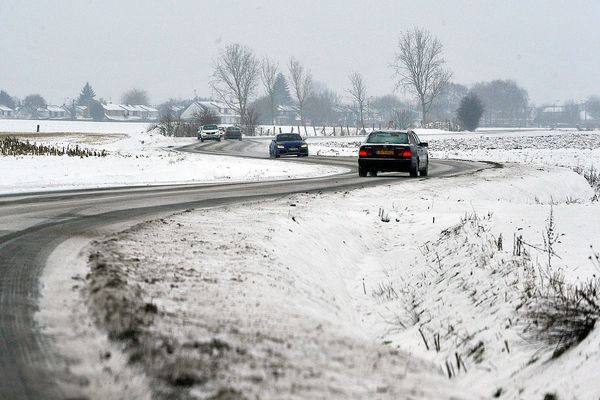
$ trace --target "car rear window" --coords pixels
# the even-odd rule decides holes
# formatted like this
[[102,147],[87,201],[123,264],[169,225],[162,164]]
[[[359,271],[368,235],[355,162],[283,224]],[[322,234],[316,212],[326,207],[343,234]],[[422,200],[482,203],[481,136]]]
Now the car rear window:
[[367,137],[366,143],[379,144],[409,144],[408,134],[404,132],[373,132]]
[[231,132],[238,132],[241,130],[238,128],[234,128],[230,127],[226,129],[226,131]]
[[202,128],[205,130],[214,130],[218,129],[217,125],[206,125]]
[[300,135],[298,134],[281,134],[279,135],[278,135],[276,140],[279,142],[290,141],[302,141],[302,139]]

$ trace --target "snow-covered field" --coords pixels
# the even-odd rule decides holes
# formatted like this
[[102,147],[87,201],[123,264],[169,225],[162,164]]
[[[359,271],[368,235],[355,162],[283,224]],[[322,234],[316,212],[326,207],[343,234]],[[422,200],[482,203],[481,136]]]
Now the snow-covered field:
[[[432,158],[447,158],[502,162],[513,162],[540,165],[555,165],[572,167],[579,166],[586,168],[593,166],[600,167],[600,131],[583,132],[573,131],[546,131],[542,130],[505,132],[501,131],[465,133],[434,131],[423,129],[415,129],[422,141],[428,142]],[[310,138],[311,153],[326,156],[357,156],[359,146],[364,140],[366,136],[355,136],[338,138]]]
[[[89,122],[0,120],[0,131],[16,133],[19,140],[28,140],[37,143],[61,147],[74,146],[107,151],[109,156],[83,158],[63,156],[0,156],[0,168],[2,175],[0,182],[0,193],[13,193],[46,190],[96,188],[114,186],[253,181],[323,176],[347,171],[341,168],[268,160],[252,160],[218,156],[174,152],[172,148],[197,142],[195,138],[169,138],[146,132],[146,124],[132,123],[97,123]],[[25,133],[38,122],[42,126],[41,133]]]

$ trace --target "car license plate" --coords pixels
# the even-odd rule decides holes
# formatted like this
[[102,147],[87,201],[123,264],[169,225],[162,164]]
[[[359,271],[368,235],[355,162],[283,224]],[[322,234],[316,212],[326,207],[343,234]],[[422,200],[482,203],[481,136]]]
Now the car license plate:
[[297,151],[298,149],[294,147],[290,147],[289,150],[290,151]]
[[378,150],[377,153],[379,155],[394,155],[394,151],[392,150]]

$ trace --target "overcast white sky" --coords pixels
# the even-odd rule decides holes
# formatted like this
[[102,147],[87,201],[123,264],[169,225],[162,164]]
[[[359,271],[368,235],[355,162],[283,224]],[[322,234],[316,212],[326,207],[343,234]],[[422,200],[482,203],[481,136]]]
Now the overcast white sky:
[[0,88],[21,98],[30,93],[41,93],[50,103],[60,103],[77,95],[86,81],[91,83],[98,96],[118,102],[123,92],[135,86],[147,90],[154,104],[172,97],[192,98],[196,89],[199,96],[211,96],[208,84],[212,61],[224,45],[237,42],[248,45],[260,56],[273,57],[284,67],[290,56],[298,58],[312,70],[315,79],[342,93],[348,85],[348,75],[355,70],[364,73],[370,96],[391,93],[394,86],[390,67],[398,37],[403,30],[415,25],[430,29],[445,45],[445,56],[456,82],[466,84],[495,79],[514,79],[528,90],[531,100],[537,104],[585,98],[593,94],[600,95],[600,0],[451,0],[373,1],[359,0],[200,0],[0,0]]

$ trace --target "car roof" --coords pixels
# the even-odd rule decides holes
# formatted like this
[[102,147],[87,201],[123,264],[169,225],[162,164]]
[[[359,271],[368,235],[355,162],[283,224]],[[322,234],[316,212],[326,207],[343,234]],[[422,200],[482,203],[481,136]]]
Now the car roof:
[[275,136],[289,135],[293,135],[302,136],[299,133],[291,132],[284,133],[286,132],[282,133],[275,134],[277,135]]
[[411,130],[405,130],[387,129],[379,129],[381,130],[376,130],[370,133],[370,134],[375,133],[403,133],[407,134],[413,132],[411,133],[415,133]]

